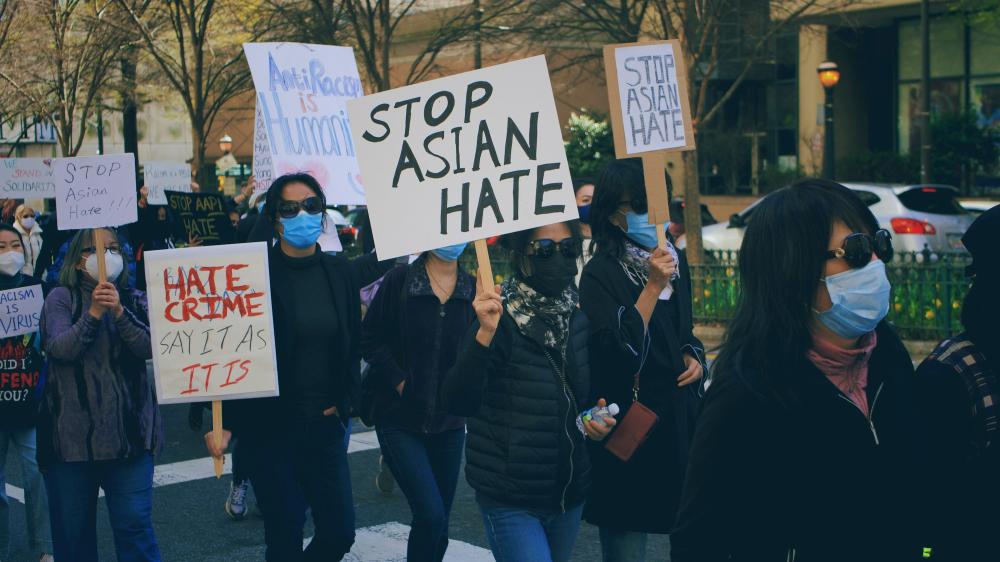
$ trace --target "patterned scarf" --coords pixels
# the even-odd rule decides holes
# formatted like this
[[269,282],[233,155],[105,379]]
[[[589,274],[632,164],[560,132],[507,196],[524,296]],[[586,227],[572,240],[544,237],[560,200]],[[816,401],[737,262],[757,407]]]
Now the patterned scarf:
[[[648,281],[650,252],[633,243],[630,239],[626,238],[624,242],[625,244],[625,251],[620,262],[624,271],[632,283],[637,286],[644,287]],[[673,257],[676,264],[679,263],[677,252],[672,244],[667,241],[667,248]],[[679,277],[679,270],[675,269],[670,281],[676,281]]]
[[502,295],[508,313],[512,318],[522,334],[565,356],[567,344],[570,316],[577,307],[579,299],[577,292],[571,287],[567,288],[558,298],[547,297],[533,290],[514,275],[502,285]]

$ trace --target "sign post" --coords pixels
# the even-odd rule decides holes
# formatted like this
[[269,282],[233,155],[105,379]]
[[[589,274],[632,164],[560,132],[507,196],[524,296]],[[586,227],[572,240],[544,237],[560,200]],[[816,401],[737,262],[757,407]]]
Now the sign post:
[[616,158],[642,157],[650,223],[656,225],[658,242],[661,247],[667,246],[664,224],[669,220],[669,203],[664,172],[667,152],[694,150],[695,146],[688,93],[687,75],[683,53],[679,40],[605,45],[604,59]]

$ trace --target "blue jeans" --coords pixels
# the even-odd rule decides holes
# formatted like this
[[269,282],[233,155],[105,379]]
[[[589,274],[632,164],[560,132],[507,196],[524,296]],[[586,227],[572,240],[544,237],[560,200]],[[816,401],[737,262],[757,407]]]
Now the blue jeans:
[[53,553],[53,548],[48,508],[48,501],[43,479],[36,461],[36,429],[0,431],[0,560],[9,559],[10,544],[9,523],[9,501],[6,494],[6,463],[9,445],[13,443],[19,455],[24,481],[24,496],[27,513],[27,525],[29,544],[34,554]]
[[407,499],[412,513],[412,520],[407,549],[407,561],[412,562],[441,562],[448,546],[448,530],[450,513],[458,481],[465,440],[465,429],[461,428],[437,433],[419,433],[393,428],[376,427],[377,433],[382,452],[396,480]]
[[[349,467],[344,437],[346,429],[337,415],[309,421],[289,421],[279,435],[241,434],[244,465],[264,517],[265,528],[266,558],[267,562],[332,561],[340,560],[353,546],[355,517]],[[303,552],[303,530],[307,507],[311,512],[316,531],[308,547]]]
[[570,559],[581,521],[583,505],[570,509],[565,513],[510,507],[484,506],[481,502],[479,506],[483,517],[486,533],[496,562],[566,562]]
[[50,516],[55,549],[54,557],[63,562],[89,562],[98,560],[96,521],[98,490],[103,488],[113,534],[118,562],[160,561],[161,557],[152,524],[153,457],[148,452],[132,458],[109,461],[77,462],[60,462],[48,467],[44,475],[50,502]]
[[643,562],[646,558],[647,533],[616,530],[600,526],[599,531],[603,562]]

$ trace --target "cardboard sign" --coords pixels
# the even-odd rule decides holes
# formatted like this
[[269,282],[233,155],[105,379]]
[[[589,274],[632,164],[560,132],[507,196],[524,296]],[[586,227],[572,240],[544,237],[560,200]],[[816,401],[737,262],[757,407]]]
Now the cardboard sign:
[[155,377],[158,400],[160,404],[278,396],[278,387],[266,242],[223,246],[153,251],[145,253],[145,262]]
[[347,103],[365,184],[374,237],[380,260],[579,218],[545,59],[539,56],[371,95]]
[[[271,184],[267,177],[305,171],[315,177],[323,188],[329,204],[365,204],[365,194],[362,187],[345,107],[345,101],[364,95],[352,48],[294,43],[246,43],[244,47],[256,90],[257,117],[255,123],[255,156],[253,165],[258,183]],[[257,133],[266,135],[266,145],[270,154],[270,162],[257,160],[264,150],[258,150]],[[265,182],[256,171],[263,167]]]
[[610,113],[617,158],[625,158],[655,151],[682,151],[695,149],[693,126],[691,118],[684,56],[679,40],[605,45],[604,58],[610,105]]
[[0,291],[0,339],[34,332],[39,329],[39,323],[44,299],[41,285],[33,285],[31,286]]
[[51,159],[35,158],[6,158],[0,160],[0,198],[36,199],[41,198],[56,198],[56,191],[51,163]]
[[178,192],[191,192],[191,167],[185,163],[163,162],[146,162],[143,167],[144,183],[149,191],[147,202],[152,205],[167,205],[167,199],[165,194],[166,190]]
[[54,175],[56,186],[56,201],[58,228],[64,230],[111,227],[137,222],[136,180],[133,154],[123,154],[83,157],[61,158],[53,160]]
[[167,203],[174,214],[181,222],[188,237],[195,236],[202,240],[202,245],[207,246],[233,243],[235,239],[235,232],[227,212],[224,195],[212,193],[187,193],[166,191]]

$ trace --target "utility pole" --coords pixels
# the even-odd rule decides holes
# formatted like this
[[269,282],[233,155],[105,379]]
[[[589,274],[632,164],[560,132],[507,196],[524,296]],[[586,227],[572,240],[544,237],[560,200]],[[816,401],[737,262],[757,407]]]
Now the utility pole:
[[930,42],[929,19],[929,0],[921,0],[921,93],[920,104],[920,175],[922,183],[931,183],[930,159],[931,144],[930,119],[931,106],[930,101]]

